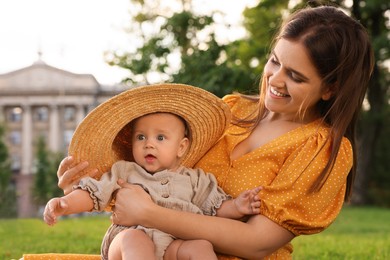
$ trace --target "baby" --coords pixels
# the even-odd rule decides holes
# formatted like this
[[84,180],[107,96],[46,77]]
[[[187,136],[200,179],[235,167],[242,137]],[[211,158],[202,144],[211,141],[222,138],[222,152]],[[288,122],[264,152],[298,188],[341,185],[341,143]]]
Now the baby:
[[[47,203],[44,213],[44,219],[47,224],[51,225],[55,224],[58,216],[90,211],[102,211],[107,208],[115,197],[115,193],[120,187],[117,181],[126,181],[133,184],[137,184],[147,191],[154,202],[164,207],[207,215],[238,219],[248,215],[259,213],[260,202],[258,196],[259,188],[243,192],[234,200],[219,187],[214,176],[199,169],[194,169],[181,165],[182,161],[188,159],[188,149],[192,142],[198,142],[196,138],[191,138],[190,129],[196,129],[192,122],[187,122],[180,116],[171,112],[156,112],[143,115],[131,121],[130,126],[131,148],[134,162],[121,160],[113,164],[110,171],[102,175],[100,180],[88,177],[82,179],[72,192],[62,198],[53,198]],[[176,238],[161,231],[140,226],[129,227],[116,225],[111,225],[103,240],[101,252],[103,259],[163,259],[165,253],[176,258],[218,259],[210,242],[203,240],[182,240],[170,248],[170,245]]]

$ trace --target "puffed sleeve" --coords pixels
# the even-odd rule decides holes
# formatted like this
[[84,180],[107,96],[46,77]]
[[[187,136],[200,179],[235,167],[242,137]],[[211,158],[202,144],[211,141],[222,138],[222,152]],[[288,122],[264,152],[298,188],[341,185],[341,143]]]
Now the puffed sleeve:
[[229,105],[230,108],[234,107],[235,105],[239,100],[239,96],[235,94],[229,94],[225,96],[222,99],[225,103]]
[[324,184],[318,192],[310,193],[309,190],[311,186],[317,179],[328,160],[330,153],[330,147],[329,142],[326,142],[326,133],[318,132],[318,135],[313,135],[300,147],[287,158],[275,179],[261,191],[260,196],[262,200],[261,207],[261,213],[280,225],[287,229],[296,235],[318,233],[327,227],[334,221],[341,209],[344,201],[347,177],[353,164],[352,148],[350,142],[345,138],[343,138],[337,157],[335,164]]
[[253,97],[237,94],[230,94],[225,96],[221,99],[230,107],[231,113],[235,116],[233,117],[239,118],[254,119],[254,118],[257,114],[259,108],[258,107],[258,100],[257,98],[252,96]]
[[112,200],[112,197],[115,191],[121,187],[117,183],[119,178],[125,179],[124,171],[121,171],[124,162],[119,161],[114,164],[109,172],[103,174],[99,180],[89,177],[82,178],[79,183],[75,188],[81,189],[85,190],[89,192],[91,198],[93,199],[94,205],[93,211],[102,211],[107,208]]
[[205,215],[212,215],[212,216],[216,215],[216,209],[218,209],[225,200],[233,198],[228,195],[218,186],[217,181],[213,174],[206,173],[200,169],[196,169],[191,175],[192,182],[194,194],[192,201],[192,203],[199,207]]

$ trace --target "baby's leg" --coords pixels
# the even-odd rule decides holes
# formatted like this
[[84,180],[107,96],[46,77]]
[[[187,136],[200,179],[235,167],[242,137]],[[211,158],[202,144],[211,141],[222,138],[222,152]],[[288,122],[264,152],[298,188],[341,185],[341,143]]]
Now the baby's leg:
[[209,241],[205,240],[189,240],[185,241],[179,239],[172,242],[167,249],[164,256],[164,260],[171,260],[175,259],[182,260],[217,260],[217,257],[215,253],[212,245]]
[[109,248],[108,258],[111,260],[132,259],[137,260],[137,259],[141,260],[150,259],[156,259],[154,251],[154,245],[152,241],[148,235],[142,230],[132,229],[126,229],[119,233],[113,240]]

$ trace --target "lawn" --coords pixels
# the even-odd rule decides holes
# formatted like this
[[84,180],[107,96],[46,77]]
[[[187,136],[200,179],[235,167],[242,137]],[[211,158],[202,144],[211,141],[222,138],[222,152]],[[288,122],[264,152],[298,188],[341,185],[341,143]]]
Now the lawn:
[[[295,238],[293,242],[294,250],[293,259],[300,259],[390,259],[390,209],[368,208],[354,208],[346,207],[332,226],[320,234]],[[50,252],[85,253],[99,254],[101,239],[110,223],[108,216],[90,216],[90,217],[62,219],[55,227],[49,227],[38,219],[24,219],[0,220],[0,260],[18,259],[25,253],[46,253]]]
[[371,260],[390,259],[390,209],[368,208],[355,208],[345,207],[334,223],[326,230],[319,234],[307,236],[301,236],[293,239],[294,250],[293,259],[314,259],[318,260],[322,259],[359,260]]
[[91,217],[73,218],[68,218],[60,220],[56,225],[51,227],[46,225],[41,219],[24,219],[0,220],[0,260],[19,259],[25,253],[78,253],[99,254],[101,241],[104,234],[110,223],[109,217],[105,216],[89,216]]

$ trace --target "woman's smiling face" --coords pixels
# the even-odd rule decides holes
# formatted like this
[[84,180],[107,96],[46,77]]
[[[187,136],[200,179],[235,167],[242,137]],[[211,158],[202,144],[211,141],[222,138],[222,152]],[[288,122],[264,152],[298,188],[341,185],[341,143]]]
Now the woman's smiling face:
[[280,39],[275,46],[264,69],[264,75],[267,82],[267,86],[265,100],[265,106],[270,111],[284,119],[296,121],[298,119],[303,122],[313,120],[317,116],[317,112],[314,107],[320,99],[328,100],[332,94],[328,90],[324,91],[322,87],[322,80],[310,59],[304,46],[300,43],[284,39]]

